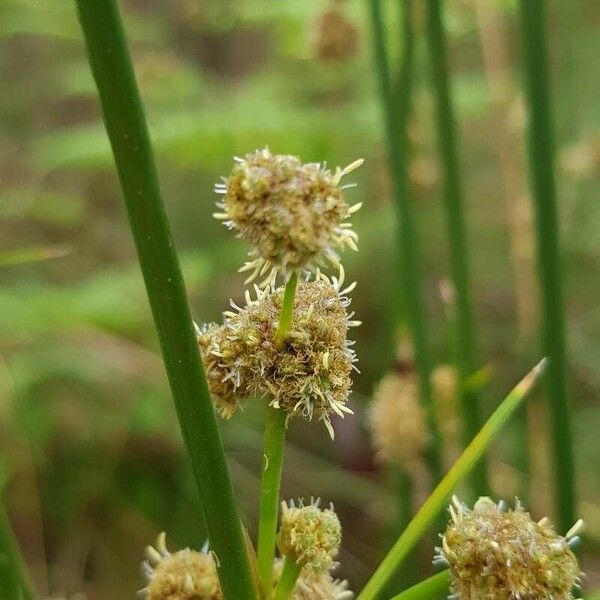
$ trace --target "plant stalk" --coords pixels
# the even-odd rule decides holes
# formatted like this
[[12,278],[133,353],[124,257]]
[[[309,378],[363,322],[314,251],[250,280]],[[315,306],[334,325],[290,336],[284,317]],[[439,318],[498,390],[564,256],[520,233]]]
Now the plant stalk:
[[[437,129],[439,153],[444,175],[444,195],[449,241],[450,267],[454,285],[455,294],[456,360],[461,382],[460,389],[464,448],[471,441],[483,423],[478,395],[463,384],[475,371],[475,356],[474,321],[472,312],[463,200],[459,170],[454,113],[450,94],[445,33],[441,13],[441,0],[427,0],[428,15],[427,34],[433,83],[437,104]],[[475,468],[472,476],[475,495],[485,494],[488,487],[486,463],[483,459]]]
[[545,359],[525,376],[509,394],[491,416],[420,508],[375,572],[359,596],[357,600],[374,600],[379,597],[384,587],[406,558],[409,553],[439,513],[442,507],[458,484],[466,477],[484,453],[501,428],[520,405],[544,370]]
[[184,440],[191,459],[211,548],[217,557],[218,570],[224,597],[228,600],[252,600],[256,598],[241,524],[234,498],[216,418],[200,357],[183,280],[164,207],[143,109],[136,82],[116,0],[77,0],[79,17],[86,41],[90,64],[99,92],[104,121],[111,144],[135,243]]
[[[397,242],[402,281],[405,293],[404,299],[409,326],[411,331],[418,374],[421,398],[427,414],[431,440],[428,452],[428,465],[433,481],[438,482],[442,475],[442,467],[438,427],[436,422],[430,382],[431,365],[427,345],[425,321],[421,291],[422,284],[418,261],[417,235],[415,230],[410,202],[407,175],[407,145],[406,124],[409,104],[406,100],[404,111],[396,110],[390,75],[388,56],[386,46],[380,0],[369,0],[370,14],[376,71],[378,78],[384,118],[388,155],[394,191],[397,220]],[[404,17],[410,19],[409,4]],[[411,78],[406,77],[405,82],[408,86]],[[408,20],[406,26],[411,27]]]
[[448,570],[445,570],[417,584],[395,596],[390,600],[432,600],[439,598],[447,592],[450,579]]
[[298,278],[297,273],[293,273],[290,277],[285,287],[282,307],[278,326],[275,337],[275,342],[278,349],[282,348],[285,339],[291,327],[294,300],[296,291]]
[[301,571],[301,566],[297,564],[293,558],[286,556],[284,562],[283,570],[274,595],[274,600],[287,600],[293,591]]
[[575,475],[568,395],[566,343],[564,329],[564,315],[562,301],[559,238],[554,169],[554,150],[549,92],[545,21],[545,2],[541,0],[519,0],[525,85],[529,117],[528,143],[530,166],[530,177],[536,217],[538,270],[541,284],[543,323],[543,348],[550,361],[548,388],[552,425],[555,497],[557,504],[557,523],[559,530],[567,530],[575,520],[576,506]]

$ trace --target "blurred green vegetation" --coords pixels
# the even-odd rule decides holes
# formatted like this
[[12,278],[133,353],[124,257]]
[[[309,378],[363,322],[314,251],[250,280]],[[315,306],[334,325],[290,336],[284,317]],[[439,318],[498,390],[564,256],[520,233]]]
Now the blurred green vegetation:
[[[192,479],[179,436],[145,294],[135,256],[73,4],[59,0],[0,0],[0,361],[0,473],[11,517],[39,588],[46,595],[85,593],[87,598],[128,598],[143,584],[137,570],[144,546],[165,529],[173,546],[202,544],[204,536]],[[361,156],[368,162],[354,177],[361,185],[348,193],[365,204],[356,219],[361,251],[345,260],[348,275],[359,282],[353,303],[364,325],[356,333],[362,374],[355,377],[354,417],[336,423],[335,445],[320,426],[292,423],[282,490],[284,496],[320,495],[335,502],[345,526],[341,573],[358,589],[381,558],[393,538],[394,494],[374,467],[363,415],[373,387],[393,358],[396,270],[393,258],[393,214],[364,1],[346,0],[337,7],[356,29],[358,48],[344,56],[327,56],[318,16],[331,7],[326,0],[227,0],[125,0],[123,6],[140,85],[159,162],[161,181],[197,322],[216,320],[231,298],[242,297],[242,276],[235,274],[247,249],[210,216],[213,210],[212,184],[230,170],[232,157],[268,144],[274,152],[299,154],[303,159],[344,165]],[[552,5],[553,90],[559,147],[559,185],[571,384],[582,515],[589,525],[583,561],[591,588],[600,585],[599,445],[600,337],[600,205],[596,197],[600,176],[600,63],[600,7],[592,0],[556,0]],[[446,16],[451,38],[452,86],[458,113],[481,366],[493,362],[493,377],[483,396],[485,415],[539,355],[536,327],[520,328],[509,212],[497,154],[498,128],[510,130],[519,195],[526,195],[520,108],[520,69],[513,2],[488,0],[494,22],[502,31],[509,68],[500,74],[507,105],[504,122],[497,122],[480,43],[487,33],[475,0],[446,0]],[[429,329],[436,363],[449,362],[448,327],[438,286],[448,275],[447,248],[435,153],[432,106],[420,23],[419,38],[411,176],[422,243]],[[239,501],[251,531],[256,525],[262,440],[262,407],[258,401],[222,428]],[[509,497],[521,489],[517,476],[522,466],[514,441],[520,426],[516,422],[493,452],[493,492]],[[550,511],[550,486],[543,470],[531,483],[529,504],[536,514]],[[431,550],[426,543],[419,554],[424,574],[428,572]],[[396,48],[399,24],[392,18],[387,25]],[[540,454],[547,454],[543,435],[534,439]],[[396,16],[396,3],[389,0],[389,13]]]

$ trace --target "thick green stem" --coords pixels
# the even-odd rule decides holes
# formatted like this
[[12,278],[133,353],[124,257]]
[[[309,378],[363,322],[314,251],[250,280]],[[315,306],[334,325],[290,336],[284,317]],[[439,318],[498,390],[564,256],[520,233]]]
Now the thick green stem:
[[286,556],[281,576],[274,594],[274,600],[287,600],[290,596],[295,586],[300,574],[301,568],[293,558]]
[[258,545],[257,556],[259,577],[263,588],[264,597],[268,599],[271,593],[278,513],[280,484],[284,451],[286,414],[281,408],[267,407],[264,443],[263,468],[261,483],[260,512],[258,536]]
[[394,596],[391,600],[433,600],[447,594],[450,579],[448,570],[439,573]]
[[[439,152],[444,174],[444,194],[449,241],[450,266],[456,295],[456,335],[457,367],[462,382],[461,389],[461,399],[463,430],[463,442],[465,447],[478,431],[483,421],[478,395],[463,384],[475,371],[474,321],[472,311],[463,204],[463,196],[461,187],[457,148],[454,113],[450,94],[445,33],[441,15],[441,0],[428,0],[428,17],[427,34],[431,64],[433,86],[437,103],[437,127]],[[473,471],[473,480],[475,495],[485,493],[488,488],[486,464],[483,459]]]
[[293,306],[297,284],[298,277],[296,273],[293,273],[290,277],[285,288],[281,313],[275,337],[275,342],[278,349],[282,347],[285,339],[291,327],[292,321]]
[[382,590],[397,570],[401,566],[412,549],[439,513],[444,504],[458,484],[471,472],[501,428],[515,411],[529,392],[543,371],[545,361],[542,361],[520,381],[499,406],[423,504],[377,569],[359,596],[357,600],[374,600],[381,597]]
[[[384,116],[389,161],[394,189],[398,237],[397,244],[408,319],[412,335],[422,400],[427,412],[431,441],[428,454],[428,463],[432,478],[436,482],[440,480],[442,473],[439,436],[432,399],[430,380],[430,372],[431,368],[427,345],[424,311],[421,291],[422,285],[418,261],[417,235],[415,231],[409,197],[406,160],[407,148],[406,124],[408,109],[404,110],[404,115],[395,107],[390,76],[381,10],[380,0],[369,0],[376,72],[378,77]],[[406,27],[410,26],[410,13],[407,9],[405,16],[407,20]],[[411,78],[406,78],[407,85]]]
[[8,599],[13,598],[21,600],[36,600],[37,596],[30,575],[11,526],[8,516],[5,511],[4,507],[0,504],[0,597]]
[[110,139],[141,267],[183,436],[190,456],[200,495],[205,524],[211,547],[218,559],[219,574],[224,596],[228,600],[251,600],[256,597],[240,520],[234,498],[216,418],[200,358],[183,280],[164,207],[145,119],[118,9],[115,0],[77,0],[80,21],[85,35],[91,67],[99,92],[105,125]]
[[554,151],[549,93],[544,0],[520,0],[520,9],[526,93],[529,110],[529,135],[530,177],[536,216],[538,267],[541,284],[544,326],[543,331],[543,348],[550,361],[548,377],[548,392],[551,406],[555,494],[559,530],[567,530],[575,520],[576,508],[575,477],[567,384],[567,362],[562,301],[558,229],[554,169]]

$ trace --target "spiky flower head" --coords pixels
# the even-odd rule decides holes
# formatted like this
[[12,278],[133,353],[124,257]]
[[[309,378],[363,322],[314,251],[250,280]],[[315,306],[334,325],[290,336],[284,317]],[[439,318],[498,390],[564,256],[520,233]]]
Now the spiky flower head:
[[420,394],[414,371],[406,372],[392,371],[385,375],[375,390],[369,413],[369,425],[377,459],[385,464],[398,466],[410,473],[416,472],[423,463],[423,454],[428,442],[428,434],[425,414],[420,402]]
[[571,549],[577,539],[576,534],[583,524],[580,520],[564,537],[557,534],[546,518],[535,523],[517,499],[514,510],[505,511],[503,503],[494,503],[490,498],[482,497],[476,502],[472,511],[455,498],[449,509],[452,519],[442,539],[442,546],[436,549],[435,562],[443,562],[450,566],[451,589],[455,597],[462,600],[568,600],[572,598],[571,591],[579,582],[581,576],[577,560]]
[[[348,581],[334,578],[329,570],[319,573],[310,572],[303,569],[300,574],[290,597],[290,600],[352,600],[354,597],[354,593],[348,589]],[[274,592],[280,579],[284,563],[284,559],[280,558],[275,558],[274,565],[273,590]]]
[[311,499],[311,503],[305,506],[301,499],[297,506],[292,499],[289,504],[282,502],[282,508],[280,528],[277,537],[277,544],[282,555],[293,558],[302,568],[314,573],[322,573],[332,568],[334,559],[338,552],[341,542],[341,526],[332,504],[326,509],[320,509],[320,499],[315,500]]
[[339,186],[341,178],[363,164],[361,159],[342,169],[338,168],[333,172],[320,163],[302,163],[297,157],[288,155],[274,155],[266,148],[236,159],[236,163],[229,177],[215,186],[215,191],[223,197],[216,203],[220,211],[213,215],[251,244],[250,259],[240,270],[250,272],[248,283],[258,276],[266,276],[264,282],[271,282],[278,272],[283,274],[313,272],[318,266],[339,265],[339,252],[346,247],[356,250],[357,236],[347,220],[361,205],[348,206],[344,198],[344,189],[351,186]]
[[332,437],[331,412],[341,416],[352,411],[346,406],[352,383],[350,374],[356,360],[351,341],[347,339],[348,328],[359,324],[347,310],[351,300],[345,295],[353,289],[354,283],[343,290],[343,269],[338,277],[327,278],[321,274],[313,281],[299,283],[294,301],[292,325],[283,346],[278,349],[275,339],[284,293],[284,288],[255,288],[255,299],[246,292],[246,305],[242,308],[232,303],[234,310],[225,312],[223,326],[208,326],[197,334],[210,388],[220,414],[228,418],[237,410],[242,400],[250,395],[268,397],[270,405],[285,411],[289,418],[298,415],[310,420],[314,416],[324,422]]
[[147,546],[146,551],[146,559],[141,565],[148,582],[146,587],[139,592],[141,596],[150,600],[222,600],[222,594],[217,573],[216,563],[212,554],[207,552],[206,548],[202,551],[196,551],[188,548],[172,553],[166,547],[165,533],[161,533],[158,537],[155,546]]

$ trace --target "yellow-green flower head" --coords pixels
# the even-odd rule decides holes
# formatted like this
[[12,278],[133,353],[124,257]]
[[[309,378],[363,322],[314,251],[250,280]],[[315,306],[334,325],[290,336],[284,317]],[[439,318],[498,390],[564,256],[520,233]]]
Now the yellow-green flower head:
[[557,534],[546,518],[537,522],[533,521],[517,499],[514,510],[505,511],[502,503],[495,503],[487,497],[482,497],[476,502],[472,511],[454,497],[450,510],[452,519],[442,539],[442,546],[436,549],[435,562],[445,563],[450,566],[451,588],[455,598],[462,600],[570,600],[573,587],[579,584],[581,574],[577,560],[570,547],[578,540],[576,534],[583,524],[580,520],[564,537]]
[[282,555],[293,559],[306,571],[316,573],[322,573],[332,568],[341,543],[341,525],[331,503],[329,508],[323,509],[319,508],[320,498],[315,501],[311,498],[311,503],[305,507],[301,499],[297,507],[292,499],[289,505],[282,501],[282,508],[280,528],[277,537],[277,544]]
[[[345,580],[339,580],[334,578],[329,570],[319,573],[310,572],[302,569],[289,600],[352,600],[354,597],[354,593],[348,589],[348,582]],[[281,558],[275,558],[274,565],[273,592],[275,590],[283,569],[284,560]]]
[[205,549],[201,551],[192,550],[188,548],[172,553],[166,548],[165,534],[161,533],[158,537],[155,547],[149,545],[146,549],[146,559],[141,565],[148,582],[146,587],[140,591],[141,595],[149,600],[223,600],[217,572],[214,556]]
[[297,157],[288,155],[274,155],[266,148],[236,159],[236,163],[229,177],[215,186],[215,191],[223,197],[216,203],[220,211],[213,215],[251,244],[250,259],[240,270],[251,272],[248,283],[258,276],[266,276],[265,282],[271,282],[278,272],[283,274],[311,272],[329,263],[339,265],[339,252],[346,247],[356,250],[357,236],[347,219],[360,207],[360,203],[351,207],[344,201],[344,189],[352,186],[339,186],[341,178],[363,164],[361,159],[342,169],[338,168],[333,172],[318,163],[302,163]]
[[419,388],[414,371],[403,373],[392,371],[385,375],[375,390],[369,413],[369,424],[377,459],[385,464],[398,466],[410,473],[416,472],[423,463],[423,455],[428,442],[428,433],[425,414],[420,402]]
[[269,398],[270,405],[285,411],[289,418],[298,415],[310,420],[313,416],[324,422],[332,438],[333,431],[330,421],[331,412],[341,416],[352,412],[346,405],[352,383],[350,375],[357,359],[352,344],[347,338],[348,329],[359,324],[347,310],[351,300],[345,295],[354,288],[354,283],[343,290],[343,269],[339,278],[333,276],[330,280],[320,273],[314,281],[300,283],[295,296],[291,328],[282,348],[276,346],[275,337],[283,300],[284,288],[266,288],[262,290],[255,285],[255,299],[246,292],[246,305],[242,308],[232,303],[234,310],[225,312],[223,326],[208,326],[197,334],[209,384],[218,410],[226,418],[235,413],[243,399],[251,395]]

